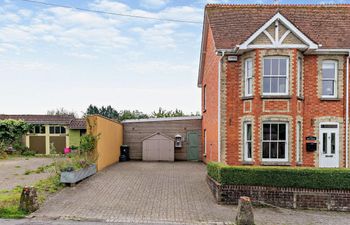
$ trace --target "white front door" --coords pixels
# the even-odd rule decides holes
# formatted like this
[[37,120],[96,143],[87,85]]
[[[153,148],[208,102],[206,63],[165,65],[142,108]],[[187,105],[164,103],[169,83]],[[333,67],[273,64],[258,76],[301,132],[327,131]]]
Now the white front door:
[[320,124],[320,133],[319,138],[320,142],[319,151],[319,167],[323,167],[334,168],[339,167],[339,128],[337,123],[324,123]]

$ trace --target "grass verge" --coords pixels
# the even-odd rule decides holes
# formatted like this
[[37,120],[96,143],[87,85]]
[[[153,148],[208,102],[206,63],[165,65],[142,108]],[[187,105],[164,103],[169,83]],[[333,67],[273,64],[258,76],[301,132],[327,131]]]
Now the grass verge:
[[[30,213],[20,210],[19,209],[19,204],[22,187],[19,186],[11,190],[4,190],[0,191],[0,218],[13,219],[23,218]],[[60,175],[53,175],[46,179],[38,181],[34,186],[37,190],[38,198],[40,204],[44,202],[48,195],[56,192],[63,188],[63,186],[60,182]]]

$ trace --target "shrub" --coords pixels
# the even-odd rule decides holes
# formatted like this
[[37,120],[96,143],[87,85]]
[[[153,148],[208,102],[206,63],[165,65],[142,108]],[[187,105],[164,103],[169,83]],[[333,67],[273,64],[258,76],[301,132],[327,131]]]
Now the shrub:
[[283,187],[300,188],[323,189],[350,189],[350,169],[345,169],[309,168],[303,167],[299,168],[285,167],[259,167],[229,166],[219,163],[209,163],[207,166],[208,175],[218,182],[222,184],[262,186]]

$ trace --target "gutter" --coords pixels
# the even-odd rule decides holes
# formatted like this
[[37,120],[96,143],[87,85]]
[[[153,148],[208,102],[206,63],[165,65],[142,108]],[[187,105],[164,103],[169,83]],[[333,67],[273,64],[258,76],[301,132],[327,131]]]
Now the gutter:
[[217,53],[221,53],[221,56],[219,61],[218,70],[218,121],[217,119],[218,123],[218,162],[221,162],[221,79],[222,65],[223,59],[225,55],[226,52],[225,51],[217,52]]
[[350,54],[350,50],[349,50],[346,62],[346,125],[346,131],[345,129],[346,135],[345,133],[346,137],[346,168],[349,168],[349,66]]

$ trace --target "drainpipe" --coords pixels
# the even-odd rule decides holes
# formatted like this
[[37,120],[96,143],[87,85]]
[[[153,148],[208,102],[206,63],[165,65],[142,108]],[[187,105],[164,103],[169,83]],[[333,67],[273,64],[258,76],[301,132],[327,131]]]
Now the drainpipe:
[[350,50],[349,53],[347,57],[346,64],[346,150],[346,168],[349,168],[349,132],[349,66],[350,54]]
[[221,162],[221,78],[222,62],[225,55],[225,51],[221,51],[221,56],[219,61],[218,70],[218,162]]

